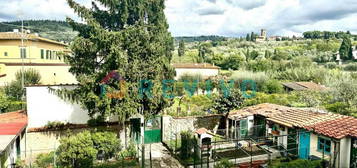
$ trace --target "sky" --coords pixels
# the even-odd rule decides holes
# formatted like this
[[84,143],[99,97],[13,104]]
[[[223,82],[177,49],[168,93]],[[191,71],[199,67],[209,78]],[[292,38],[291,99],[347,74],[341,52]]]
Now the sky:
[[[353,33],[357,33],[357,0],[166,0],[166,6],[165,13],[170,26],[169,31],[175,36],[219,35],[233,37],[244,36],[248,33],[253,31],[257,33],[263,28],[267,29],[268,35],[285,35],[283,36],[301,35],[302,32],[312,30],[345,31],[349,30]],[[70,17],[80,21],[80,20],[67,5],[65,0],[0,0],[0,21],[9,21],[22,19],[46,19],[65,20],[66,17]],[[91,0],[76,0],[76,1],[90,8]]]

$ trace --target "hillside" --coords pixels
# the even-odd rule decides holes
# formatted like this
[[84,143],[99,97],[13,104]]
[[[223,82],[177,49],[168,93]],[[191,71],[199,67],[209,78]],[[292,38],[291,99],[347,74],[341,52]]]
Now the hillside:
[[[77,32],[73,31],[69,24],[68,23],[64,21],[42,20],[25,20],[24,23],[24,27],[34,33],[39,33],[41,37],[43,37],[51,39],[58,41],[63,41],[68,42],[72,41],[77,34]],[[9,32],[14,30],[12,29],[20,29],[21,27],[21,21],[14,21],[12,22],[0,22],[0,32]]]

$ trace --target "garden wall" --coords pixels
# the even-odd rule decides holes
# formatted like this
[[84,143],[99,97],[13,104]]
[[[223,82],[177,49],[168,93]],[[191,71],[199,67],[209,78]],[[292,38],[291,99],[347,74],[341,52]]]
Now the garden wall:
[[163,116],[163,121],[162,126],[163,124],[162,130],[163,134],[162,141],[167,141],[171,139],[174,139],[176,135],[179,136],[180,132],[185,131],[194,131],[200,128],[205,128],[209,130],[217,130],[221,120],[224,116],[222,115],[207,115],[209,116],[191,117],[179,117]]

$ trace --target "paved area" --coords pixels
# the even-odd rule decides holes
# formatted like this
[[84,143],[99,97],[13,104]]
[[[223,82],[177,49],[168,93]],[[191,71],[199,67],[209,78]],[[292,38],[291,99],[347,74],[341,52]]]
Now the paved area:
[[170,155],[170,152],[161,144],[163,143],[153,143],[155,144],[151,144],[151,152],[152,164],[150,165],[150,144],[145,145],[145,167],[150,168],[151,165],[152,165],[152,168],[166,167],[169,168],[183,168],[183,167],[179,162],[179,161],[174,158]]

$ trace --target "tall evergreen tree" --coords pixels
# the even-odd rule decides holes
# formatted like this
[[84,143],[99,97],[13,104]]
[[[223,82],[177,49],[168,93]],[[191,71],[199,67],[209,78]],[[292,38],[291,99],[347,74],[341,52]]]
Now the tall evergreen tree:
[[181,57],[184,56],[185,52],[185,44],[183,40],[182,40],[179,42],[178,55],[180,59],[180,63],[181,61]]
[[249,33],[246,35],[246,41],[250,41],[251,39]]
[[353,59],[352,49],[352,45],[350,37],[346,35],[347,36],[343,37],[343,40],[339,50],[339,53],[342,60],[349,60]]
[[[173,40],[169,32],[164,12],[164,0],[138,0],[134,1],[130,0],[95,0],[92,4],[92,9],[86,8],[73,0],[67,0],[69,5],[87,24],[78,24],[71,19],[67,18],[68,23],[79,33],[71,46],[72,53],[66,57],[67,62],[71,65],[70,72],[75,75],[79,83],[79,87],[74,90],[68,92],[88,110],[91,116],[99,115],[106,116],[110,114],[114,114],[118,115],[120,121],[124,121],[133,114],[138,112],[147,115],[158,114],[162,109],[170,104],[170,99],[166,99],[162,96],[163,92],[161,83],[164,79],[169,80],[174,78],[174,69],[170,66],[171,52],[173,49]],[[125,80],[125,84],[112,79],[106,82],[106,87],[104,87],[107,92],[114,91],[120,91],[124,93],[122,97],[112,97],[103,95],[103,79],[109,73],[114,71],[119,75],[121,80]],[[104,6],[104,8],[99,8],[99,6]]]
[[254,33],[254,32],[252,32],[250,38],[251,36],[251,40],[253,43],[256,39],[256,37]]

